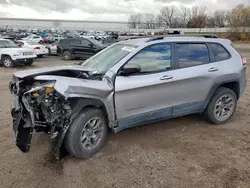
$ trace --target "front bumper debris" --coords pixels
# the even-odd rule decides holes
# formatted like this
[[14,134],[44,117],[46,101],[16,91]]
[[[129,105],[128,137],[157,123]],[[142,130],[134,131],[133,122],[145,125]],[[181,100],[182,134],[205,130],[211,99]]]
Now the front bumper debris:
[[37,59],[35,58],[21,58],[23,59],[19,59],[13,60],[13,61],[15,65],[22,65],[26,63],[31,61],[35,61]]

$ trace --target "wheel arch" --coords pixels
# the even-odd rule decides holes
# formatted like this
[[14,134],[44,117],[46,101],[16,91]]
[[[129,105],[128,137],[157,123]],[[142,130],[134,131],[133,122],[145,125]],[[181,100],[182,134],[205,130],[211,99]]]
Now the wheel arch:
[[235,80],[231,80],[219,82],[215,83],[210,90],[208,94],[204,104],[204,109],[203,107],[204,111],[207,107],[210,101],[214,95],[217,89],[222,88],[220,87],[224,87],[230,89],[236,94],[237,98],[237,100],[239,99],[240,95],[240,85],[238,80],[236,78]]
[[113,117],[109,109],[107,108],[109,108],[105,102],[99,99],[91,98],[71,98],[70,100],[72,107],[72,111],[71,120],[75,119],[81,112],[87,108],[97,108],[101,109],[101,110],[106,118],[108,122],[109,127],[111,128],[114,126],[114,122],[115,122],[112,117]]
[[12,57],[8,54],[1,54],[1,59],[0,59],[1,61],[3,57],[7,57],[6,56],[11,58],[12,60]]

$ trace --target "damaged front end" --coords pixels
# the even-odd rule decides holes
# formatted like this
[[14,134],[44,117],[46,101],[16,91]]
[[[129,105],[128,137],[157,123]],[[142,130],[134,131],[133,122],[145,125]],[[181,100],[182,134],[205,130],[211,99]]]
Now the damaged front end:
[[37,69],[22,71],[14,73],[12,81],[10,82],[9,89],[13,96],[13,101],[11,113],[13,117],[13,128],[15,135],[15,141],[17,146],[21,151],[25,152],[29,151],[32,134],[34,132],[44,132],[49,135],[53,140],[53,152],[57,158],[61,158],[65,152],[63,145],[64,139],[71,124],[85,106],[91,106],[104,109],[108,119],[110,127],[116,126],[112,100],[113,92],[113,88],[109,81],[102,79],[99,75],[95,76],[89,76],[92,70],[83,68],[79,66],[68,66],[66,67],[57,67]]
[[40,132],[44,132],[50,135],[54,140],[54,152],[57,157],[60,157],[60,150],[63,140],[68,128],[70,121],[70,117],[72,110],[72,105],[69,100],[68,100],[54,89],[54,81],[36,81],[30,85],[24,81],[10,82],[10,90],[14,98],[11,112],[13,117],[13,128],[15,136],[15,141],[17,146],[21,151],[25,152],[29,151],[32,134],[33,131]]

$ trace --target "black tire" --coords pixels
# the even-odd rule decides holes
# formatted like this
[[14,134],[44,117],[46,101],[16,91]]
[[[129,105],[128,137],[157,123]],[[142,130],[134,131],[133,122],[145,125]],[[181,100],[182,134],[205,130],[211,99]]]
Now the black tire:
[[52,49],[48,48],[48,55],[51,55],[51,50]]
[[32,60],[25,62],[25,65],[30,66],[32,65],[34,61]]
[[40,42],[39,40],[39,44],[42,44],[43,43],[42,39]]
[[38,58],[42,58],[44,56],[42,55],[37,55]]
[[66,50],[65,50],[62,55],[62,58],[65,60],[71,60],[72,59],[72,55],[70,51]]
[[[206,119],[207,119],[211,122],[216,125],[220,125],[226,123],[234,114],[236,109],[237,103],[237,97],[235,93],[235,92],[230,89],[222,87],[220,88],[218,88],[213,96],[210,101],[206,109],[204,114]],[[232,109],[227,116],[221,119],[215,115],[216,113],[216,105],[218,101],[222,96],[227,96],[231,97],[231,100],[233,104]]]
[[9,56],[3,56],[1,62],[2,60],[2,63],[5,67],[10,68],[14,67],[14,63],[11,57]]
[[[107,137],[108,129],[107,121],[103,114],[101,110],[96,108],[90,108],[86,109],[74,120],[69,129],[65,139],[65,148],[69,153],[69,154],[78,158],[82,158],[85,159],[90,157],[97,153],[102,147],[103,146],[105,142]],[[86,128],[88,124],[89,126],[88,122],[92,122],[92,119],[96,119],[95,118],[101,121],[101,122],[98,126],[98,130],[101,126],[102,129],[100,133],[101,135],[95,147],[91,149],[85,149],[84,146],[85,143],[89,138],[89,136],[86,136],[85,142],[80,141],[85,134],[89,134]],[[93,139],[92,137],[90,140]]]

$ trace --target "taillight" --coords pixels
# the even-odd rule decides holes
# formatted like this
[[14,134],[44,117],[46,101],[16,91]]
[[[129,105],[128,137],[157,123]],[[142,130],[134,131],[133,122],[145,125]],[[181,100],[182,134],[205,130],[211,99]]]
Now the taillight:
[[40,47],[36,47],[33,49],[40,49]]
[[246,65],[247,61],[248,60],[244,57],[242,57],[242,65]]
[[58,44],[57,47],[58,50],[60,48]]

